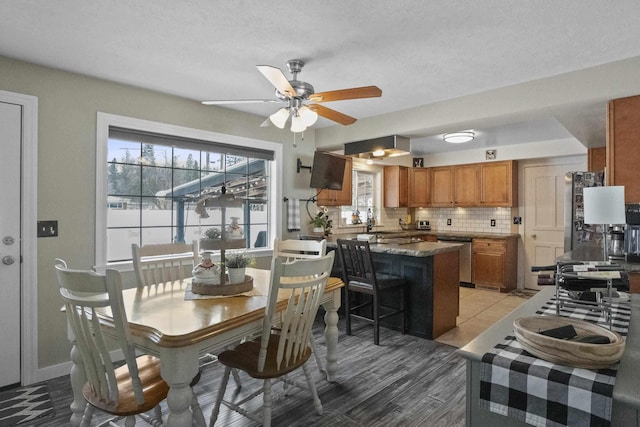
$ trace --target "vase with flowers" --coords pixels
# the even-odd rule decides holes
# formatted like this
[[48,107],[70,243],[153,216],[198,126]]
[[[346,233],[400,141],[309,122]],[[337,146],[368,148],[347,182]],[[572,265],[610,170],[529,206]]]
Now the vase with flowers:
[[325,212],[319,211],[316,216],[311,218],[310,223],[313,227],[313,233],[316,234],[323,235],[327,234],[328,229],[329,219]]
[[255,261],[253,257],[249,256],[246,251],[237,251],[235,252],[230,252],[226,253],[224,263],[227,270],[228,277],[231,284],[241,283],[245,281],[246,268],[254,264]]

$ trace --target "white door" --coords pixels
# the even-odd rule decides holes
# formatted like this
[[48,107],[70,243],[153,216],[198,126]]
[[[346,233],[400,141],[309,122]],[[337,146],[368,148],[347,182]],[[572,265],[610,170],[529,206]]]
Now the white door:
[[523,223],[524,221],[525,277],[525,288],[540,289],[537,284],[537,273],[531,273],[531,266],[553,265],[556,258],[564,253],[564,223],[565,175],[567,171],[585,170],[585,162],[571,162],[573,163],[535,165],[525,166],[524,170],[525,198]]
[[21,354],[20,336],[21,330],[20,312],[21,306],[21,279],[20,256],[21,252],[20,219],[21,202],[20,197],[21,176],[20,171],[21,164],[22,106],[8,103],[0,102],[0,201],[0,266],[0,318],[0,343],[0,361],[0,387],[21,382],[21,364],[20,358]]

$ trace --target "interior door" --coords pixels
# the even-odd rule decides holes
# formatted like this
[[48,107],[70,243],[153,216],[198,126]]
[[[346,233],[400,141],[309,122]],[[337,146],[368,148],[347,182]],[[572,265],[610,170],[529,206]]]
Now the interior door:
[[10,103],[0,102],[0,145],[2,152],[0,156],[0,211],[0,323],[0,343],[0,362],[0,387],[12,384],[20,383],[20,375],[21,371],[20,358],[21,353],[20,336],[21,331],[20,312],[21,303],[20,296],[21,271],[20,266],[21,243],[20,228],[20,186],[22,111],[22,106]]
[[524,167],[525,196],[524,217],[525,278],[525,288],[540,289],[537,284],[537,273],[531,273],[531,266],[553,265],[556,258],[564,253],[564,211],[565,177],[566,171],[585,170],[585,164],[580,162],[546,165],[533,165]]

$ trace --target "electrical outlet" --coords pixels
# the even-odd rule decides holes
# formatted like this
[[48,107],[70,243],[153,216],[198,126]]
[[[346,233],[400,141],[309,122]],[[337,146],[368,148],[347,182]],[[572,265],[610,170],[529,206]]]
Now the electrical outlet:
[[38,221],[37,224],[38,229],[37,230],[37,237],[54,237],[58,236],[58,221],[53,220],[51,221]]
[[515,217],[514,216],[513,223],[513,224],[518,225],[522,224],[522,218],[519,216]]
[[495,219],[491,219],[490,221],[490,225],[491,227],[495,227],[496,225],[496,221]]
[[451,226],[452,222],[452,221],[449,217],[447,220],[447,225],[450,226]]

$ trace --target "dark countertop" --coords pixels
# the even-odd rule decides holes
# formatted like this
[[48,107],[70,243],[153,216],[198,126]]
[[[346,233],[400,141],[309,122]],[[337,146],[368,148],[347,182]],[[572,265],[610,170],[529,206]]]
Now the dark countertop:
[[429,230],[375,230],[375,228],[369,233],[358,233],[336,234],[329,237],[334,238],[355,238],[359,234],[377,234],[385,237],[404,237],[425,236],[429,235],[434,236],[466,237],[475,238],[506,239],[515,239],[520,238],[520,234],[514,233],[496,233],[474,232],[452,232]]
[[[417,257],[427,257],[442,253],[453,251],[458,251],[462,246],[462,244],[453,242],[449,243],[425,242],[419,242],[404,244],[380,243],[370,242],[370,250],[374,253],[382,253],[396,255],[401,255]],[[327,238],[327,246],[335,248],[337,239],[354,239],[358,236],[354,234],[342,234],[340,235],[332,235]],[[394,236],[395,237],[411,237],[409,236]]]

